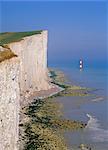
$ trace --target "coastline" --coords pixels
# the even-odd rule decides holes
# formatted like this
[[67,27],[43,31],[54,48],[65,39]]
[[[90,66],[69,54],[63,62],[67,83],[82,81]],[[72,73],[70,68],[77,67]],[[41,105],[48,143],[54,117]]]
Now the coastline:
[[107,123],[107,110],[106,105],[108,98],[107,100],[106,91],[106,78],[104,70],[95,70],[95,74],[94,75],[94,70],[85,69],[85,70],[81,72],[77,69],[67,68],[62,68],[63,71],[69,79],[70,83],[75,83],[73,84],[80,85],[86,87],[90,87],[91,89],[90,96],[84,97],[79,96],[67,97],[63,97],[57,98],[57,101],[63,104],[63,106],[64,106],[62,110],[63,112],[63,117],[70,119],[78,120],[86,122],[88,125],[89,121],[93,121],[88,117],[87,116],[88,113],[92,118],[96,119],[99,126],[99,128],[95,128],[96,126],[95,127],[96,124],[92,122],[91,123],[92,126],[89,126],[81,132],[80,131],[70,132],[71,131],[67,132],[66,131],[65,138],[69,147],[69,150],[73,148],[73,149],[78,150],[79,148],[78,146],[82,143],[92,149],[97,150],[107,150],[108,144],[106,140],[108,139],[106,133],[107,135],[108,130]]
[[53,88],[50,89],[46,91],[42,91],[31,93],[30,93],[25,97],[23,98],[27,99],[23,101],[22,99],[21,106],[22,106],[21,108],[20,115],[20,119],[19,128],[20,126],[19,131],[19,139],[18,143],[19,147],[20,150],[24,150],[25,142],[24,138],[25,136],[26,138],[25,133],[23,126],[25,123],[29,122],[29,118],[25,113],[25,109],[32,105],[32,103],[34,103],[36,99],[44,100],[45,99],[49,97],[53,96],[57,94],[63,90],[64,90],[64,89],[56,85],[54,85]]
[[[54,88],[48,91],[44,91],[36,93],[35,93],[30,97],[27,99],[30,100],[28,104],[27,102],[26,104],[22,109],[21,114],[22,118],[20,120],[20,137],[19,144],[20,150],[24,149],[31,150],[29,146],[29,145],[33,139],[32,138],[30,134],[31,131],[29,130],[29,134],[27,133],[29,128],[33,125],[34,129],[37,125],[37,128],[34,134],[40,133],[40,131],[38,131],[37,132],[38,126],[40,130],[40,127],[43,133],[46,132],[45,129],[46,129],[55,137],[50,143],[49,146],[53,144],[53,148],[51,149],[60,150],[67,150],[67,147],[65,142],[63,138],[63,132],[66,130],[76,130],[85,128],[86,124],[82,122],[80,122],[73,120],[66,120],[61,119],[61,115],[60,114],[56,114],[54,110],[53,112],[51,111],[55,108],[57,112],[61,113],[60,112],[59,104],[55,102],[54,102],[53,98],[60,96],[73,96],[73,94],[74,92],[74,95],[83,96],[88,96],[87,89],[88,91],[88,89],[76,86],[72,86],[65,83],[65,77],[63,77],[63,74],[59,73],[56,72],[58,71],[54,71],[50,76],[51,79],[53,84],[54,84]],[[37,101],[41,103],[42,102],[43,102],[43,106],[40,107],[40,111],[43,107],[44,105],[49,105],[51,102],[51,106],[49,107],[50,111],[47,110],[47,106],[45,108],[44,106],[45,111],[43,115],[45,115],[45,112],[48,114],[45,116],[49,117],[49,113],[51,115],[50,117],[50,121],[44,122],[42,124],[42,120],[44,119],[41,118],[41,124],[40,121],[38,119],[40,119],[39,116],[37,120],[38,121],[33,122],[34,118],[36,119],[37,116],[34,115],[34,109],[36,109],[37,105]],[[31,146],[36,148],[33,149],[39,149],[39,147],[38,147],[34,147],[38,144],[34,144]],[[43,126],[45,126],[48,124],[52,125],[49,127],[44,127],[44,129],[43,131]],[[30,109],[32,109],[32,114],[28,113]],[[42,150],[42,144],[40,147],[41,147],[40,150]],[[52,142],[53,141],[55,141],[55,144]],[[48,139],[49,139],[48,137],[47,141],[48,143]],[[58,137],[58,142],[57,140],[56,140]],[[61,145],[57,142],[61,143]],[[60,80],[61,78],[62,80],[62,81]],[[39,115],[38,112],[37,115]],[[48,146],[48,145],[49,144],[45,145]],[[29,140],[32,139],[31,141]],[[80,91],[80,95],[79,93]],[[59,136],[58,134],[59,132]]]

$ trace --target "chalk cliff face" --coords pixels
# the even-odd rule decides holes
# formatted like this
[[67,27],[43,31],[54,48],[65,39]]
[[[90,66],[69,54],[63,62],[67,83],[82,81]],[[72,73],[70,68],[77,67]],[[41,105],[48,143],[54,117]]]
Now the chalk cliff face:
[[41,32],[43,33],[34,35],[26,37],[25,37],[20,41],[19,42],[15,42],[8,44],[8,47],[16,54],[17,54],[20,59],[20,81],[21,93],[24,93],[30,91],[35,91],[46,90],[51,88],[51,85],[48,80],[47,67],[47,31],[43,31]]
[[14,58],[3,60],[5,61],[0,62],[0,150],[15,150],[17,149],[18,133],[19,115],[19,103],[20,97],[19,80],[19,61],[17,57],[12,57]]
[[0,150],[18,150],[18,145],[17,145],[19,130],[18,123],[19,125],[19,113],[20,105],[22,97],[20,97],[21,95],[25,96],[28,93],[32,93],[38,91],[47,90],[53,88],[54,86],[50,83],[48,75],[47,66],[47,31],[42,31],[41,33],[37,34],[36,34],[22,38],[16,42],[9,43],[4,45],[0,46]]

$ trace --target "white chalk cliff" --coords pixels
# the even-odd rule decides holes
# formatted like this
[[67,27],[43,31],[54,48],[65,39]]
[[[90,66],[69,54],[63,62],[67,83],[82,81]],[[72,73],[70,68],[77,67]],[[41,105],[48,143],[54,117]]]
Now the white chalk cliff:
[[[20,96],[25,94],[29,92],[30,93],[38,91],[47,90],[52,88],[53,86],[50,82],[48,75],[47,64],[47,31],[43,31],[39,34],[35,34],[30,36],[25,37],[18,41],[9,43],[2,46],[0,46],[0,150],[18,150],[17,144],[19,131],[19,126],[18,128],[19,120],[19,114],[21,97]],[[3,53],[3,51],[5,52],[7,53]],[[8,54],[7,56],[5,55]]]
[[8,47],[16,54],[17,54],[20,59],[20,81],[21,93],[24,93],[28,91],[35,91],[46,90],[50,88],[51,88],[51,84],[49,82],[47,68],[47,37],[48,39],[47,31],[42,31],[41,34],[31,35],[33,36],[24,37],[21,41],[17,42],[15,42],[8,44]]
[[[19,60],[17,57],[13,57],[10,59],[6,59],[0,62],[0,150],[17,150],[17,145],[19,130],[18,125],[19,127],[19,106],[20,96],[19,79]],[[2,52],[0,51],[0,59],[1,57],[1,53],[6,49],[2,48]],[[7,49],[5,54],[7,53],[9,54],[8,50]],[[2,57],[5,55],[3,53]]]

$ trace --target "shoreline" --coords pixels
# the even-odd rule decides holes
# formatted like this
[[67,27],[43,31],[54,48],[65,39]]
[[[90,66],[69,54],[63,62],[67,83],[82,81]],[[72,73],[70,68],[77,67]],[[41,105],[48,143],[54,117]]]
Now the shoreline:
[[[55,102],[53,100],[54,97],[62,96],[66,95],[67,96],[73,96],[73,93],[71,93],[71,89],[74,93],[78,90],[82,92],[81,90],[87,90],[87,89],[76,86],[73,86],[73,89],[71,85],[66,85],[63,80],[61,83],[60,79],[56,79],[53,73],[52,76],[52,83],[54,84],[54,88],[48,91],[42,91],[38,93],[36,92],[37,95],[35,95],[35,92],[31,97],[27,98],[30,100],[28,104],[27,103],[23,109],[22,108],[22,113],[21,111],[23,117],[21,118],[20,127],[20,137],[19,144],[20,150],[27,149],[23,147],[27,146],[27,135],[25,135],[25,128],[27,129],[27,123],[28,125],[33,118],[32,113],[31,116],[27,115],[27,111],[26,109],[33,106],[35,102],[36,105],[36,100],[40,100],[42,103],[42,101],[46,103],[46,106],[49,100],[53,103],[53,107],[51,107],[50,109],[52,110],[54,106],[55,107],[59,107],[57,106],[55,106]],[[53,118],[54,120],[55,121],[51,121],[52,119],[51,117],[50,120],[51,122],[48,123],[50,123],[54,126],[56,126],[53,128],[51,128],[51,131],[55,130],[54,132],[56,131],[55,128],[56,127],[57,129],[58,127],[57,132],[62,132],[66,130],[76,130],[85,128],[86,124],[82,123],[84,122],[80,122],[73,120],[61,120],[59,115],[59,118],[58,117],[58,114],[54,114]],[[61,136],[63,136],[63,134],[59,135],[58,136],[57,133],[53,136],[60,138],[58,139],[59,143],[61,141],[61,149],[62,150],[67,150],[67,147],[64,140],[62,139],[65,139]],[[59,150],[60,150],[60,146],[58,146],[58,149],[57,148],[57,143],[54,145],[56,148],[55,150]],[[87,93],[82,94],[81,92],[80,96],[87,96]],[[56,77],[58,78],[58,76],[61,77],[61,74],[57,75],[56,73]],[[44,93],[48,93],[46,94],[44,96]],[[76,95],[78,94],[79,96],[79,93],[76,93]],[[60,107],[57,111],[59,110],[60,112]],[[37,123],[37,121],[35,125],[36,127]],[[57,118],[59,119],[56,120],[55,118]],[[68,95],[67,93],[66,91],[68,91]],[[49,130],[50,128],[46,128]],[[34,150],[37,148],[35,146],[35,148]],[[46,125],[46,123],[43,124]],[[56,140],[54,141],[58,142]],[[51,141],[50,144],[52,144]],[[28,147],[27,150],[29,150]],[[26,140],[23,139],[25,138]],[[62,142],[61,139],[63,140]],[[55,113],[54,111],[53,113]],[[26,125],[24,125],[25,123]],[[53,135],[53,133],[51,134]],[[50,112],[49,113],[50,115]],[[42,123],[41,124],[42,126]]]
[[[97,119],[100,123],[100,128],[94,130],[94,129],[89,126],[88,127],[87,129],[84,129],[84,132],[79,132],[81,131],[75,132],[67,132],[65,138],[66,139],[69,146],[74,149],[79,149],[78,147],[82,142],[86,147],[86,144],[89,148],[97,150],[99,149],[97,148],[106,150],[106,148],[108,145],[105,141],[106,141],[106,136],[105,131],[107,134],[107,121],[105,116],[106,114],[106,107],[105,102],[106,104],[107,100],[104,94],[105,94],[104,90],[105,90],[104,84],[103,84],[105,80],[102,79],[103,75],[101,78],[97,79],[96,75],[93,74],[92,77],[94,77],[92,81],[94,81],[92,84],[92,82],[90,83],[86,81],[91,81],[91,76],[87,76],[87,74],[84,75],[87,77],[86,80],[83,80],[83,78],[80,78],[80,75],[76,78],[78,72],[72,73],[76,70],[72,69],[74,70],[70,69],[67,73],[67,69],[63,69],[67,76],[68,75],[70,78],[70,82],[73,83],[73,80],[74,79],[76,79],[74,82],[81,83],[81,85],[87,86],[92,88],[91,95],[88,97],[70,97],[58,98],[58,101],[62,103],[64,106],[63,110],[64,116],[65,118],[72,119],[80,120],[85,121],[88,125],[88,122],[90,118],[87,117],[87,114],[91,115],[92,117]],[[91,70],[90,69],[89,74],[91,73],[92,74]],[[101,84],[99,79],[101,79],[102,83]],[[97,80],[95,82],[95,76]],[[83,73],[82,71],[82,76],[83,76],[84,71]],[[100,91],[101,87],[103,90]],[[101,143],[99,143],[100,141],[101,138]],[[96,91],[94,90],[97,89]],[[101,148],[98,147],[100,146]],[[101,113],[100,111],[101,109]]]
[[[36,99],[40,99],[43,100],[49,97],[53,96],[57,94],[63,90],[65,90],[56,85],[54,85],[54,87],[46,91],[43,91],[35,92],[31,94],[29,92],[29,95],[24,98],[26,99],[24,103],[23,102],[22,100],[21,105],[22,106],[20,112],[20,117],[19,128],[20,126],[19,131],[19,137],[18,146],[20,150],[24,150],[25,141],[24,141],[23,137],[25,133],[23,132],[25,132],[23,127],[23,123],[24,124],[29,121],[28,117],[27,116],[23,110],[28,107],[34,102],[35,102]],[[42,96],[43,94],[44,92],[44,96]]]

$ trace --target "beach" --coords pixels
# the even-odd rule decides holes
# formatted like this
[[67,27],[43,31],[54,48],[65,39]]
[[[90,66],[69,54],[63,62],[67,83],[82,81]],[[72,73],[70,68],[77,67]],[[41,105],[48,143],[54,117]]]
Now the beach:
[[34,98],[32,95],[31,97],[31,101],[22,108],[21,115],[22,117],[20,121],[20,136],[19,145],[20,149],[26,149],[28,150],[32,148],[35,149],[42,149],[63,150],[67,150],[68,148],[64,138],[64,132],[67,131],[83,130],[86,126],[85,122],[73,120],[71,118],[71,120],[67,118],[63,118],[63,115],[61,109],[63,107],[62,103],[56,102],[56,98],[64,97],[65,95],[68,96],[79,95],[83,96],[88,94],[86,88],[82,88],[79,86],[72,86],[68,84],[65,83],[65,81],[64,74],[60,72],[56,71],[50,71],[51,75],[50,78],[52,78],[52,82],[55,86],[55,89],[45,92],[44,91],[40,93],[34,94]]
[[[50,129],[55,132],[54,133],[55,138],[53,140],[55,141],[55,145],[53,142],[53,146],[56,146],[58,145],[56,140],[54,140],[55,139],[58,138],[58,140],[61,144],[60,143],[58,147],[56,147],[56,150],[64,149],[73,150],[81,150],[83,145],[85,149],[89,150],[90,148],[94,150],[107,150],[107,142],[108,136],[107,132],[108,132],[106,124],[105,119],[106,112],[104,112],[100,112],[99,107],[100,109],[99,105],[103,105],[103,109],[105,110],[104,101],[105,103],[105,91],[102,91],[102,95],[99,91],[99,95],[98,93],[99,89],[94,86],[95,85],[92,86],[85,84],[78,83],[78,80],[72,80],[71,77],[70,69],[66,69],[62,68],[61,71],[58,69],[50,70],[51,74],[50,78],[52,78],[52,83],[56,85],[55,86],[52,90],[46,92],[44,91],[41,92],[33,95],[31,98],[32,101],[23,109],[23,113],[25,113],[24,118],[29,118],[27,122],[25,122],[25,125],[21,123],[20,126],[26,129],[25,132],[24,137],[25,137],[30,140],[29,141],[29,145],[32,141],[33,136],[32,138],[31,132],[28,127],[33,126],[36,130],[34,133],[34,135],[38,133],[40,134],[40,131],[37,131],[38,127],[41,131],[43,128],[43,126],[50,124]],[[38,108],[37,106],[37,102],[39,102],[39,104],[43,103],[38,112],[34,111]],[[29,150],[29,146],[27,141],[26,140],[24,145],[23,143],[23,147],[25,144],[25,149]],[[47,117],[51,116],[50,117],[50,121],[45,121],[46,119],[41,118],[46,116]],[[101,119],[101,123],[100,125],[100,121],[98,117],[102,118]],[[36,120],[34,120],[38,117],[39,114],[39,118]],[[46,134],[45,135],[49,134],[45,130]],[[50,148],[50,149],[54,149],[54,147]],[[49,145],[52,143],[51,140]],[[49,126],[47,129],[48,129],[49,132]],[[53,135],[53,132],[50,134]],[[73,78],[76,76],[72,76]],[[104,119],[103,117],[102,115],[104,115]],[[34,143],[32,146],[35,145]],[[41,149],[43,149],[42,146]],[[41,127],[38,126],[40,125]]]

